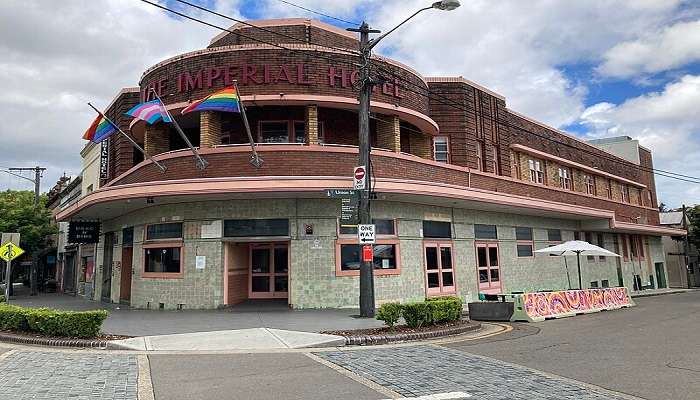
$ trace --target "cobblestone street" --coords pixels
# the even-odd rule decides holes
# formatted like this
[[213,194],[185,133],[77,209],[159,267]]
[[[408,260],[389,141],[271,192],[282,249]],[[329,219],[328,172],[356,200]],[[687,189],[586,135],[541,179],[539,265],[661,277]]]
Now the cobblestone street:
[[74,353],[58,352],[17,351],[4,358],[0,363],[0,398],[10,400],[48,400],[60,399],[83,400],[137,400],[137,359],[135,355]]
[[618,400],[631,398],[565,379],[553,377],[537,371],[488,358],[473,355],[459,351],[433,346],[416,346],[410,347],[355,351],[324,352],[317,355],[367,379],[386,387],[407,397],[422,396],[446,392],[462,391],[470,394],[472,399],[483,400],[504,400],[521,399],[562,400],[566,399],[587,400]]

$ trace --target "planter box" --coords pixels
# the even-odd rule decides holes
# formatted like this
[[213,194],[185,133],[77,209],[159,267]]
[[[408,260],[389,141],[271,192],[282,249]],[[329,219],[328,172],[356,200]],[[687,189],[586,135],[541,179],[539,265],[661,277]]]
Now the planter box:
[[474,302],[468,303],[469,313],[469,318],[473,320],[486,321],[510,321],[514,311],[514,302]]

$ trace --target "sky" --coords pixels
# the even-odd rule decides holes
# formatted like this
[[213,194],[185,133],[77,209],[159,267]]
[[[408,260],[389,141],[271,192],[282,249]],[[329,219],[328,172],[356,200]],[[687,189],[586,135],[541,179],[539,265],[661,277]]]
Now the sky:
[[[375,51],[410,65],[426,76],[462,76],[505,96],[508,108],[586,139],[628,135],[653,151],[655,168],[700,178],[700,0],[470,0],[454,11],[427,10],[383,40]],[[139,0],[0,0],[0,92],[0,168],[46,166],[42,189],[47,191],[61,175],[77,176],[81,169],[79,152],[84,144],[81,135],[96,116],[86,102],[105,108],[122,87],[137,86],[142,71],[165,58],[205,47],[219,30],[168,14]],[[190,0],[234,18],[312,17],[345,28],[364,20],[376,29],[389,30],[413,11],[430,4],[431,0],[292,0],[288,1],[341,20],[320,16],[278,0]],[[658,198],[671,207],[700,203],[700,184],[656,176]],[[152,0],[220,26],[232,26],[231,21],[195,10],[174,0]],[[32,189],[32,183],[0,172],[0,189]]]

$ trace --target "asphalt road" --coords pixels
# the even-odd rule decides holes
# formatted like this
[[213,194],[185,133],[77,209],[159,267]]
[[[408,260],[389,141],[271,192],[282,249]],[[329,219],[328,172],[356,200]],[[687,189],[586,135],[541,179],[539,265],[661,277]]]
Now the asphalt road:
[[638,307],[620,310],[530,324],[515,324],[512,332],[483,340],[450,344],[449,347],[506,361],[652,400],[700,400],[700,291],[694,292],[634,299]]

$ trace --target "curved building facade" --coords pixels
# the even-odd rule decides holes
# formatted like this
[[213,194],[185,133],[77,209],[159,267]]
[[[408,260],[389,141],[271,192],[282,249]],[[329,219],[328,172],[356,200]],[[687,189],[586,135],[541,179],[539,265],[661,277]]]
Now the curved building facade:
[[[144,72],[138,87],[122,89],[104,112],[168,169],[164,173],[135,150],[125,138],[114,135],[103,149],[99,187],[57,214],[61,221],[101,221],[102,232],[96,251],[95,297],[143,308],[214,308],[254,299],[284,299],[294,308],[349,307],[359,304],[359,252],[355,227],[339,225],[340,200],[326,197],[325,189],[353,187],[351,175],[358,158],[357,60],[349,52],[359,47],[356,37],[331,25],[304,19],[251,21],[265,31],[239,23],[212,40],[208,47],[162,61]],[[533,250],[578,237],[623,255],[620,259],[595,257],[582,260],[584,286],[626,286],[634,290],[662,285],[666,280],[661,236],[680,232],[659,225],[651,152],[628,138],[619,138],[624,154],[607,151],[509,110],[504,97],[461,77],[427,77],[395,60],[376,56],[373,69],[383,80],[372,93],[370,133],[375,198],[371,214],[378,230],[374,254],[376,302],[419,300],[427,296],[456,295],[468,301],[483,293],[563,289],[577,286],[575,267],[567,275],[562,258],[534,255]],[[196,100],[232,84],[237,81],[257,150],[264,162],[260,169],[250,165],[250,143],[239,114],[204,111],[180,115],[180,110]],[[169,123],[147,124],[123,114],[134,105],[151,98],[156,91],[209,166],[198,170],[193,154]]]

